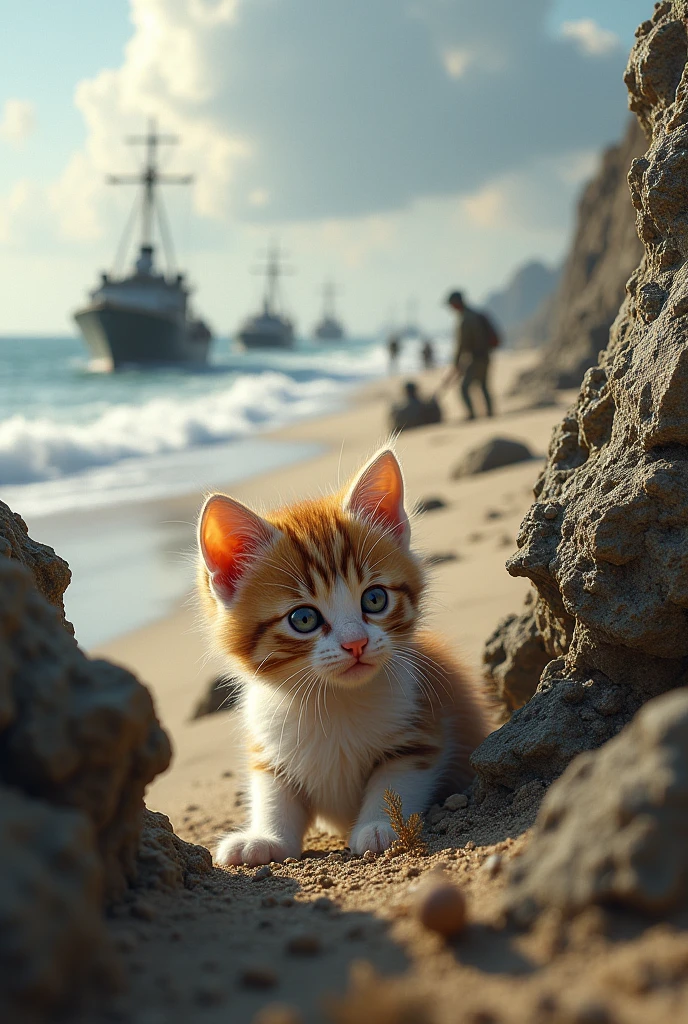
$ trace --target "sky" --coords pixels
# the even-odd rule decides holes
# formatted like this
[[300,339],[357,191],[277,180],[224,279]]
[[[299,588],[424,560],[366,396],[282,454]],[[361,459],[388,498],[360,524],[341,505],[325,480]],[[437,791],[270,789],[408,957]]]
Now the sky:
[[195,305],[220,335],[230,333],[259,302],[262,282],[255,272],[267,245],[278,239],[289,254],[290,275],[284,281],[284,298],[302,333],[309,333],[319,314],[323,281],[332,278],[340,288],[339,311],[353,333],[368,334],[391,320],[401,321],[410,302],[427,329],[441,328],[447,316],[440,299],[455,286],[479,302],[524,262],[535,257],[554,265],[566,250],[579,191],[596,166],[601,149],[621,136],[628,116],[622,76],[636,25],[653,13],[650,0],[339,0],[27,0],[0,0],[3,29],[0,80],[0,334],[72,334],[71,313],[84,301],[100,270],[110,268],[135,196],[130,188],[106,185],[107,173],[136,171],[141,155],[123,140],[155,116],[161,130],[179,135],[179,145],[165,148],[162,165],[171,173],[194,173],[192,187],[166,187],[163,194],[179,261],[196,286]]

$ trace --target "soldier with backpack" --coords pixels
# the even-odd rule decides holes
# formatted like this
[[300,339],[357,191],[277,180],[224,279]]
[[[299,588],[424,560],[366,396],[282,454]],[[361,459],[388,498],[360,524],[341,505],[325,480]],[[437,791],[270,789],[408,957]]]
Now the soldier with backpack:
[[461,378],[461,395],[467,411],[468,420],[476,419],[470,391],[475,383],[481,388],[485,403],[487,416],[493,416],[493,408],[488,383],[489,367],[492,353],[500,344],[499,334],[487,315],[466,305],[460,292],[452,291],[446,300],[447,304],[459,314],[456,336],[456,349],[453,364],[439,386],[441,390],[457,377]]

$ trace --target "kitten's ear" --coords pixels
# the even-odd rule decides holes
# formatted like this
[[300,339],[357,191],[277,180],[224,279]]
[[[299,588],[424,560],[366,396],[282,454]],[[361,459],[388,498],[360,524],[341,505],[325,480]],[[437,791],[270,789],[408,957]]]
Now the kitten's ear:
[[376,454],[362,469],[351,485],[344,500],[344,508],[354,514],[362,516],[388,531],[402,547],[408,548],[410,541],[410,525],[404,506],[404,486],[401,468],[394,453],[388,448]]
[[227,496],[216,494],[207,498],[201,513],[198,530],[199,548],[209,574],[213,590],[221,600],[230,601],[234,596],[237,587],[252,558],[273,541],[279,531],[243,504]]

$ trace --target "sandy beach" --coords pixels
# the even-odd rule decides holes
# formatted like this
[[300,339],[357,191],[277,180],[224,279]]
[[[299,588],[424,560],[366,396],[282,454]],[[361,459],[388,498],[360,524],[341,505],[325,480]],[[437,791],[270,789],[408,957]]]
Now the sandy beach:
[[[496,360],[494,380],[499,416],[467,423],[454,390],[445,393],[446,423],[403,433],[396,444],[406,475],[408,509],[421,499],[440,498],[446,506],[419,517],[414,522],[414,545],[432,561],[432,585],[427,624],[448,638],[471,673],[480,675],[483,644],[501,617],[519,609],[529,582],[509,576],[503,565],[515,547],[518,526],[532,499],[532,489],[562,404],[520,412],[506,396],[511,379],[533,358],[529,353],[505,353]],[[192,721],[193,708],[223,667],[208,657],[192,595],[159,620],[95,648],[91,653],[130,667],[152,690],[161,720],[172,737],[175,755],[171,769],[155,781],[147,795],[148,806],[168,813],[180,835],[211,846],[217,833],[237,820],[235,802],[240,770],[240,746],[234,714],[223,712]],[[304,421],[278,433],[280,442],[323,446],[321,455],[232,485],[229,492],[246,503],[268,507],[331,488],[344,481],[387,436],[387,408],[400,391],[400,380],[390,379],[365,387],[348,410],[333,416]],[[531,461],[453,482],[450,471],[466,451],[496,435],[526,442],[536,458]],[[196,493],[181,498],[148,504],[137,514],[177,525],[175,535],[181,550],[193,550],[193,524],[202,496]],[[434,388],[443,371],[437,370],[422,377],[422,388]],[[125,506],[119,513],[128,517],[135,513]]]

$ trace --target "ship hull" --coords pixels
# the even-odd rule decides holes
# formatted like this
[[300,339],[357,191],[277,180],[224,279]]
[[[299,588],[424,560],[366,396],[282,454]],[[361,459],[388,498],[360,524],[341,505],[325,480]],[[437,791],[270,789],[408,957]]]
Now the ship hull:
[[80,329],[93,360],[107,364],[114,369],[134,365],[154,366],[167,365],[206,365],[211,339],[205,336],[193,337],[191,325],[182,317],[168,316],[156,312],[98,304],[75,313],[75,320]]
[[264,330],[259,327],[246,327],[240,330],[236,336],[239,343],[247,350],[274,349],[284,350],[293,348],[294,342],[293,328],[286,326],[281,330]]

